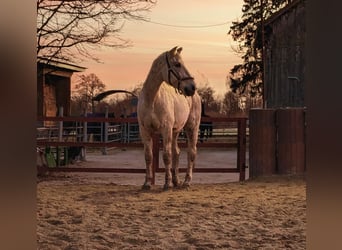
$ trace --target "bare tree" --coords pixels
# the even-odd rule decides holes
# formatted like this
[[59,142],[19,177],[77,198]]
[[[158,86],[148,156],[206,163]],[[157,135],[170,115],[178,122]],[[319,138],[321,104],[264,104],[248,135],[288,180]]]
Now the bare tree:
[[125,20],[145,20],[143,14],[150,10],[156,1],[154,0],[57,0],[53,1],[49,0],[37,0],[37,56],[49,59],[61,59],[66,61],[75,62],[80,59],[89,58],[98,61],[96,57],[90,53],[90,49],[97,49],[101,46],[116,47],[125,47],[129,45],[129,42],[119,36]]
[[231,91],[229,91],[225,93],[222,105],[222,112],[223,114],[228,116],[232,116],[237,114],[239,110],[238,101],[238,94],[235,93]]
[[205,86],[201,87],[202,86],[198,87],[197,91],[201,98],[203,103],[205,103],[206,107],[209,107],[214,101],[214,90],[209,84],[205,84]]
[[[79,107],[80,107],[82,111],[87,112],[91,111],[93,114],[95,111],[95,104],[93,98],[99,93],[104,91],[106,87],[105,84],[94,74],[92,73],[88,75],[81,75],[80,74],[78,83],[75,86],[75,90],[72,98],[75,102],[79,103]],[[91,107],[91,110],[89,110],[89,107]]]
[[214,96],[215,92],[215,90],[208,84],[210,83],[207,83],[203,86],[198,87],[197,91],[201,98],[202,104],[202,114],[213,113],[217,114],[220,112],[220,108],[221,104],[219,99],[218,98]]

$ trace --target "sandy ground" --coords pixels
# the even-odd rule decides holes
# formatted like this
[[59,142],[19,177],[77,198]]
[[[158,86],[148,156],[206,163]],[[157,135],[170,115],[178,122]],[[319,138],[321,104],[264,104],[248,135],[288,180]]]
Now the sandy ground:
[[[189,189],[172,189],[168,191],[162,191],[164,173],[158,174],[156,186],[150,191],[142,191],[141,186],[144,180],[144,174],[125,174],[64,173],[39,179],[37,186],[37,233],[38,249],[305,249],[306,239],[306,183],[304,177],[276,176],[238,182],[238,174],[218,174],[194,173],[193,184]],[[78,162],[79,166],[89,166],[113,167],[113,165],[122,167],[139,166],[143,167],[142,151],[130,149],[126,151],[112,150],[105,157],[100,153],[87,153],[87,162]],[[235,167],[236,151],[199,150],[197,167],[224,166]],[[181,164],[185,163],[185,157],[181,155]]]

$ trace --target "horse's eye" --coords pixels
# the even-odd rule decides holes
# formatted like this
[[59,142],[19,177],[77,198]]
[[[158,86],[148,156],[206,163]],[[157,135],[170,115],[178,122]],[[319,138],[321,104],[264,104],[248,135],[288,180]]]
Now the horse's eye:
[[173,65],[175,65],[175,67],[180,68],[181,67],[181,63],[177,62]]

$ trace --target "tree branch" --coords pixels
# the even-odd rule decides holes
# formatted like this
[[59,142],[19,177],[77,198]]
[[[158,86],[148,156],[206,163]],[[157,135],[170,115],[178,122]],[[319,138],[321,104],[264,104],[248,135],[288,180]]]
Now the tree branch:
[[58,59],[62,58],[72,62],[86,58],[99,60],[92,56],[90,51],[96,47],[106,46],[114,48],[117,47],[125,47],[129,46],[128,40],[121,38],[118,34],[121,30],[123,26],[123,21],[128,19],[135,20],[145,20],[143,14],[150,10],[156,2],[152,0],[145,1],[143,0],[105,0],[101,1],[91,0],[63,0],[59,1],[41,0],[37,0],[37,55],[41,57]]

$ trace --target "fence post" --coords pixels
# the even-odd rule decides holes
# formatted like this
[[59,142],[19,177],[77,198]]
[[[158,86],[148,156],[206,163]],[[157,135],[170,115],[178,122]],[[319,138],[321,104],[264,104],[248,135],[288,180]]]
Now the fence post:
[[[82,138],[85,143],[88,141],[87,136],[88,136],[87,133],[88,135],[87,130],[87,121],[84,121],[83,126],[83,138]],[[85,162],[86,158],[86,147],[82,147],[82,160],[84,160]],[[87,117],[87,113],[85,111],[84,116],[85,117]]]
[[126,126],[127,128],[127,123],[125,122],[121,122],[121,142],[123,143],[127,143],[127,134],[126,130],[127,132]]
[[131,142],[130,141],[130,130],[131,132],[130,124],[131,123],[127,122],[127,143]]
[[[58,136],[58,140],[60,143],[63,139],[63,121],[59,121],[58,129],[59,129]],[[63,106],[59,107],[59,117],[61,117],[62,119],[63,115],[63,107],[61,107]]]
[[156,133],[155,132],[152,138],[152,144],[153,142],[152,151],[153,158],[152,165],[152,183],[154,186],[155,182],[155,174],[157,170],[159,167],[159,141],[160,135]]
[[[102,134],[104,137],[104,142],[107,143],[108,141],[108,127],[109,123],[106,121],[104,124],[104,132]],[[110,117],[108,115],[108,106],[106,106],[105,109],[105,118],[106,118]],[[107,147],[104,147],[102,150],[102,154],[105,155],[107,155]]]
[[242,118],[238,120],[238,140],[237,159],[237,166],[239,170],[239,180],[244,182],[245,178],[246,158],[246,119],[244,118]]
[[[58,142],[62,142],[63,140],[63,121],[59,121],[58,124]],[[60,147],[57,146],[56,149],[56,156],[57,164],[55,165],[60,166],[61,164],[61,151]],[[59,117],[63,118],[63,106],[60,106],[58,112]]]

